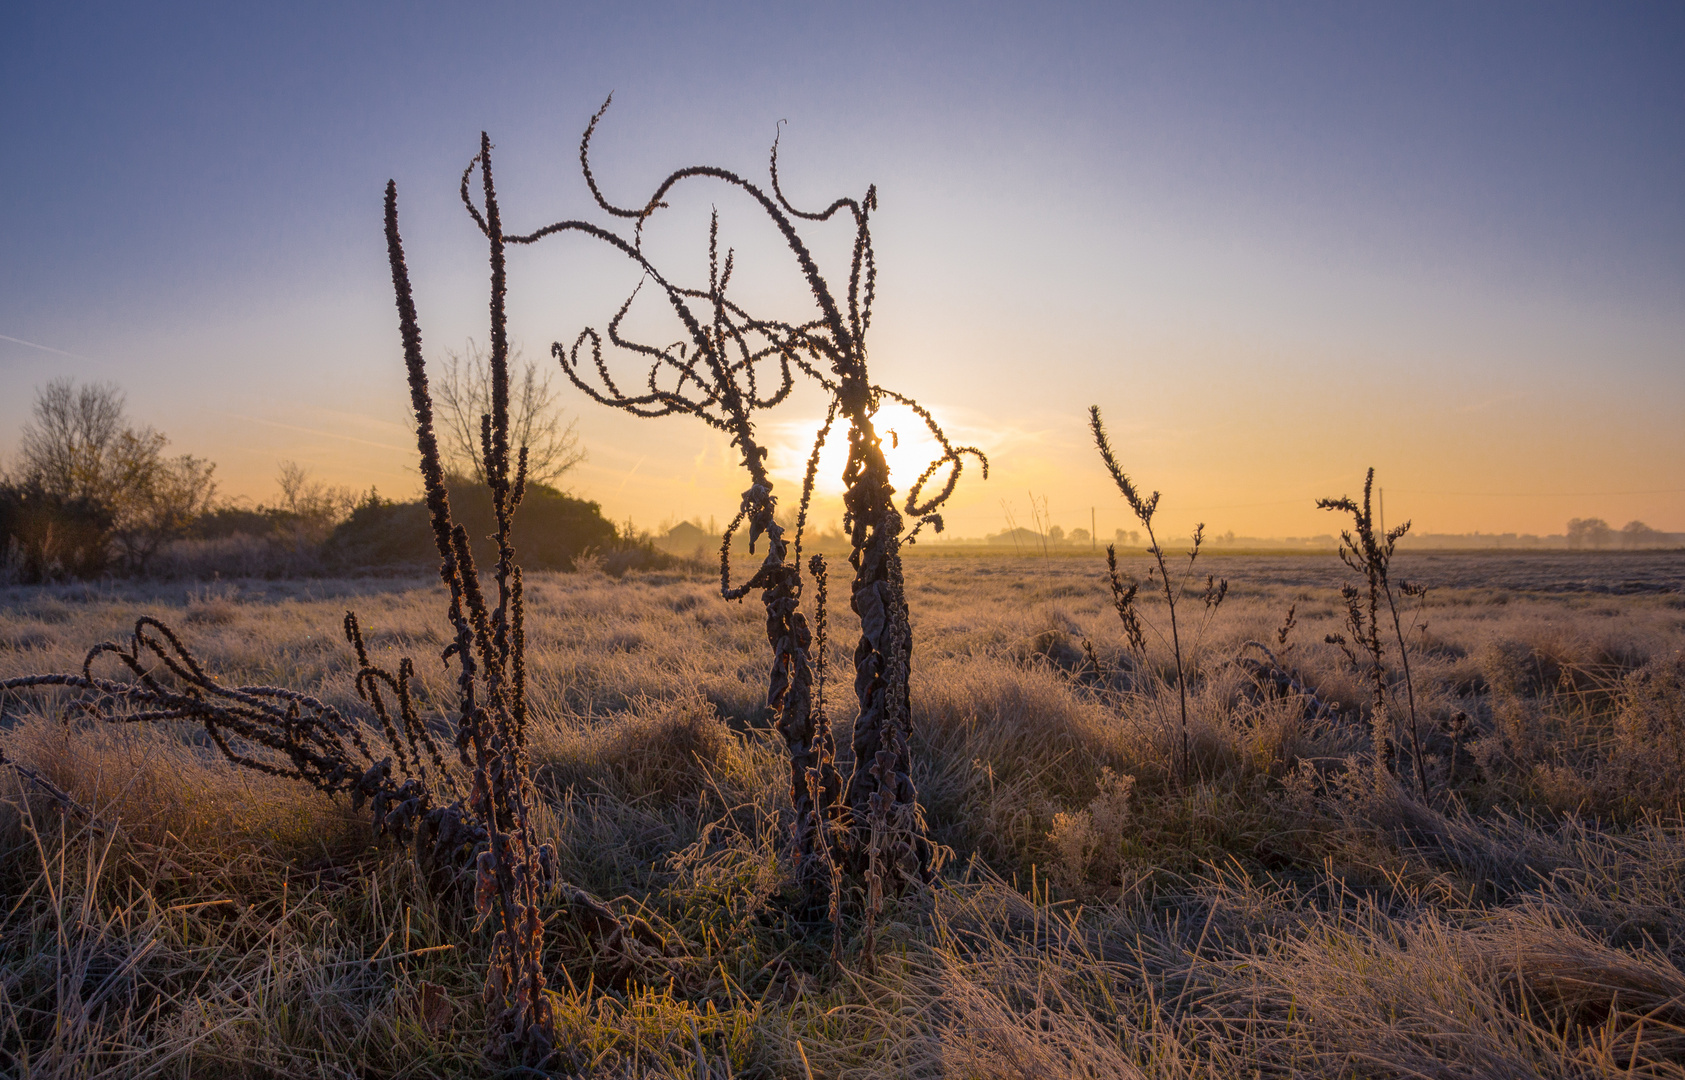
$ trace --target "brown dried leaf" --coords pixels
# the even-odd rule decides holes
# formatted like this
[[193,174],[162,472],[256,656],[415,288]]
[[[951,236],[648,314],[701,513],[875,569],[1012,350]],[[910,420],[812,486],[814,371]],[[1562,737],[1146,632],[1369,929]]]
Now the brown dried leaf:
[[406,999],[404,1007],[413,1014],[429,1035],[438,1036],[447,1033],[457,1010],[446,995],[443,987],[423,980]]

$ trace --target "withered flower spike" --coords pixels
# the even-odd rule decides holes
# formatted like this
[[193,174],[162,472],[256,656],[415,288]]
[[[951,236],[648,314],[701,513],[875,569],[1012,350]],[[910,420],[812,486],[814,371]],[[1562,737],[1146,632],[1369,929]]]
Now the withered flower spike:
[[[588,186],[601,209],[638,223],[630,241],[580,221],[560,222],[508,241],[526,243],[557,232],[580,232],[608,244],[636,263],[686,327],[689,351],[634,342],[620,335],[627,304],[609,325],[609,343],[648,362],[647,394],[621,393],[608,370],[598,333],[583,330],[569,349],[558,343],[552,349],[571,380],[593,399],[641,416],[687,412],[732,435],[752,482],[722,547],[722,591],[730,598],[770,578],[770,560],[745,586],[731,588],[728,566],[730,535],[746,519],[752,543],[767,531],[755,519],[771,513],[771,492],[746,414],[782,402],[797,370],[828,390],[850,427],[844,523],[854,550],[853,607],[863,622],[856,677],[863,719],[855,727],[855,767],[847,795],[855,825],[852,865],[860,870],[866,842],[866,800],[881,784],[871,768],[880,749],[895,748],[894,797],[914,798],[905,738],[889,739],[888,728],[910,725],[903,652],[910,646],[903,590],[899,587],[902,522],[873,420],[880,400],[888,396],[914,407],[942,447],[942,457],[912,486],[906,512],[938,524],[934,511],[955,489],[963,455],[983,456],[975,448],[951,446],[926,409],[871,384],[864,345],[875,291],[875,263],[868,219],[877,202],[874,188],[862,200],[840,199],[818,213],[799,211],[785,198],[777,170],[777,142],[772,151],[770,194],[735,173],[707,166],[673,171],[636,210],[611,203],[590,171],[589,144],[604,112],[598,110],[581,141],[581,164]],[[735,259],[729,254],[720,270],[717,216],[710,219],[710,276],[703,290],[676,285],[651,266],[641,247],[643,231],[677,185],[695,179],[715,179],[751,197],[780,232],[819,310],[813,319],[789,321],[756,318],[724,295]],[[845,209],[856,226],[845,299],[839,304],[794,221],[826,221]],[[954,466],[940,492],[921,503],[920,493],[943,464]],[[760,392],[758,364],[774,362],[780,377],[774,390]],[[920,876],[929,874],[931,848],[921,834],[914,840]],[[805,525],[811,482],[805,476],[797,542]],[[598,377],[596,384],[584,377],[586,348]],[[805,782],[793,773],[792,788],[798,804]],[[896,812],[895,820],[919,823],[920,814]],[[691,311],[691,303],[707,304],[707,312]]]

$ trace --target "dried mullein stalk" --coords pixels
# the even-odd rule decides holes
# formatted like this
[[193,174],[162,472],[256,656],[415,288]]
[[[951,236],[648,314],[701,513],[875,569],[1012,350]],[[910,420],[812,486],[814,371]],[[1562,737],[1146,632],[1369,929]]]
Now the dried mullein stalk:
[[[1178,774],[1183,785],[1191,780],[1191,750],[1188,719],[1187,680],[1177,607],[1200,551],[1204,525],[1196,526],[1186,572],[1174,582],[1162,545],[1157,541],[1152,521],[1160,498],[1159,491],[1144,497],[1118,463],[1109,441],[1098,406],[1090,406],[1090,429],[1100,456],[1115,484],[1149,536],[1148,552],[1154,559],[1154,567],[1149,572],[1149,579],[1156,577],[1167,603],[1180,706],[1180,748]],[[1125,590],[1116,568],[1115,550],[1108,546],[1108,567],[1114,601],[1131,643],[1138,651],[1144,649],[1144,640],[1133,604],[1136,589],[1133,583]],[[1227,594],[1226,580],[1219,591],[1214,582],[1208,582],[1205,600],[1208,613]]]
[[[786,532],[776,519],[776,495],[754,424],[754,415],[782,401],[792,387],[791,367],[800,361],[785,343],[760,331],[741,315],[727,294],[735,257],[729,250],[721,260],[717,212],[709,221],[709,277],[706,289],[683,289],[664,280],[633,245],[617,243],[655,283],[690,336],[684,343],[662,348],[631,340],[620,328],[631,299],[607,326],[610,344],[650,364],[647,394],[628,394],[615,383],[603,358],[601,336],[588,328],[569,349],[557,344],[553,351],[571,381],[598,402],[641,416],[690,415],[730,435],[751,483],[723,537],[720,554],[721,596],[734,601],[759,588],[772,653],[766,701],[789,752],[793,869],[799,891],[817,904],[829,893],[829,851],[821,852],[822,832],[816,826],[822,815],[808,775],[819,771],[818,798],[833,797],[838,787],[826,743],[813,714],[813,674],[808,657],[812,637],[800,607],[802,586],[799,556],[792,558]],[[736,531],[746,523],[750,553],[764,537],[767,552],[754,575],[738,586],[731,583],[730,552]],[[830,421],[817,437],[802,495],[795,541],[798,548],[813,485],[813,467]],[[588,346],[598,379],[586,379],[582,362]],[[777,376],[763,383],[756,370],[775,367]]]
[[[581,232],[616,248],[637,263],[684,325],[684,344],[662,348],[631,340],[619,332],[631,299],[607,326],[611,344],[648,361],[647,393],[621,391],[603,359],[601,334],[585,330],[571,347],[552,347],[572,380],[594,399],[644,417],[690,412],[731,433],[754,480],[738,518],[749,520],[751,540],[771,530],[756,523],[770,517],[770,487],[758,477],[759,459],[746,413],[782,402],[798,372],[829,392],[832,404],[810,461],[799,522],[803,524],[820,442],[838,413],[849,425],[844,524],[852,547],[852,608],[860,619],[861,637],[855,652],[855,685],[861,712],[854,729],[854,768],[843,797],[852,815],[851,866],[862,871],[870,795],[884,786],[875,770],[879,752],[887,748],[894,757],[888,796],[914,800],[894,819],[921,830],[908,747],[911,718],[907,691],[911,642],[900,564],[904,512],[941,528],[937,509],[955,488],[966,454],[982,459],[979,450],[953,446],[926,409],[869,381],[865,344],[875,287],[875,266],[869,224],[876,189],[859,200],[842,197],[820,212],[800,212],[786,200],[779,185],[776,140],[772,150],[770,191],[727,170],[700,166],[674,171],[639,204],[618,207],[603,194],[589,166],[589,141],[604,112],[597,112],[581,143],[581,171],[600,209],[636,224],[630,240],[583,221],[562,221],[521,238],[522,243],[560,232]],[[680,183],[704,179],[726,184],[747,195],[779,230],[815,303],[809,317],[789,320],[756,316],[725,296],[725,275],[712,274],[706,290],[675,285],[647,261],[641,242],[643,232]],[[919,415],[941,448],[941,455],[912,485],[905,507],[898,507],[874,419],[884,399],[905,403]],[[855,226],[846,290],[840,299],[801,236],[796,222],[826,223],[846,211]],[[805,769],[815,766],[812,723],[781,722],[792,756],[792,802],[802,806]],[[777,656],[796,656],[780,617],[769,613],[769,633]],[[922,832],[911,838],[920,878],[931,873],[933,850]],[[788,569],[771,562],[775,541],[756,583],[775,588]],[[939,491],[920,502],[920,494],[946,465],[949,471]],[[710,233],[711,267],[717,263],[717,219]],[[706,318],[690,310],[692,305],[709,307]],[[585,378],[587,360],[595,370],[595,380]],[[765,366],[771,379],[755,374]]]

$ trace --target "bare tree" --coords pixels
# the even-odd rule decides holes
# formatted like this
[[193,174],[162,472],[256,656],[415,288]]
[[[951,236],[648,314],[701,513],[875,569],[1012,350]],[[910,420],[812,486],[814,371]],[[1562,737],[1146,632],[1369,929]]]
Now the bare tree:
[[1592,518],[1588,519],[1574,518],[1569,521],[1566,527],[1567,544],[1572,550],[1588,547],[1599,549],[1609,546],[1615,536],[1615,531],[1602,518]]
[[307,468],[293,461],[281,461],[277,481],[282,496],[278,509],[295,516],[299,538],[318,543],[325,539],[335,527],[349,516],[357,504],[357,493],[348,487],[331,485],[312,476]]
[[131,458],[147,434],[127,429],[124,394],[111,383],[91,383],[77,386],[73,380],[66,378],[54,380],[37,392],[32,420],[23,427],[20,449],[21,472],[50,494],[63,500],[86,499],[109,504],[115,486],[123,481],[125,455]]
[[133,460],[135,483],[114,503],[115,517],[113,540],[125,568],[134,573],[144,573],[153,556],[168,542],[185,535],[192,523],[209,510],[216,494],[213,462],[186,454],[168,459],[160,453],[167,440],[160,434],[148,431],[153,437],[148,455]]
[[[586,459],[586,452],[579,444],[575,421],[565,417],[551,384],[552,374],[539,375],[536,364],[523,358],[519,346],[513,346],[508,359],[510,371],[509,434],[511,446],[527,449],[527,482],[554,486],[565,474]],[[485,417],[493,415],[491,371],[487,356],[471,339],[462,354],[447,349],[441,373],[432,383],[437,402],[443,455],[447,472],[484,482],[482,431]]]
[[126,570],[142,573],[154,554],[165,543],[183,534],[194,519],[207,510],[215,494],[214,464],[191,455],[165,457],[167,437],[149,426],[135,427],[128,422],[122,390],[109,383],[76,384],[72,379],[56,379],[38,392],[32,419],[23,430],[20,449],[22,478],[62,500],[82,500],[107,508],[113,521],[112,540]]

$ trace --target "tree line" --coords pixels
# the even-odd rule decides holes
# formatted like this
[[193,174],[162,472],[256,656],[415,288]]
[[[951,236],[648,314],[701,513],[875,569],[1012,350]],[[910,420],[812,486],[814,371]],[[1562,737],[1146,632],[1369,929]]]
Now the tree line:
[[[427,562],[430,553],[414,543],[413,517],[426,511],[418,500],[385,500],[372,488],[364,492],[322,482],[297,463],[279,462],[276,500],[252,506],[242,500],[220,499],[214,462],[189,453],[174,453],[167,435],[130,417],[124,392],[114,384],[60,378],[39,389],[13,461],[0,475],[0,582],[35,582],[119,576],[285,575],[387,568]],[[511,396],[512,424],[529,448],[529,502],[520,538],[532,565],[569,570],[585,552],[611,553],[638,546],[629,526],[618,530],[602,516],[599,505],[568,494],[556,486],[586,457],[573,425],[560,408],[551,382],[529,362],[520,365]],[[446,353],[436,381],[448,480],[470,526],[484,508],[490,532],[490,507],[477,506],[478,418],[490,409],[489,373],[484,355],[471,341],[463,352]]]
[[1570,549],[1603,549],[1617,546],[1632,549],[1661,546],[1673,542],[1671,536],[1638,520],[1630,521],[1618,531],[1601,518],[1573,518],[1566,524],[1566,539]]

